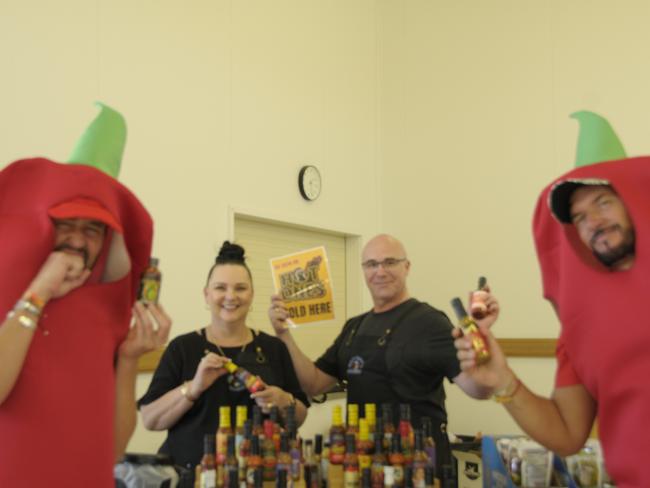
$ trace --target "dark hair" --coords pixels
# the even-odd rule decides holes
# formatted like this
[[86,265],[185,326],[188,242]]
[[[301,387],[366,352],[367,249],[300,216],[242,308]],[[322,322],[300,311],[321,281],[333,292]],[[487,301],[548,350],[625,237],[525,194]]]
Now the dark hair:
[[252,275],[249,268],[246,263],[245,251],[242,246],[232,243],[226,240],[222,245],[218,255],[216,256],[215,262],[210,269],[207,278],[206,283],[208,282],[213,271],[217,266],[229,264],[234,265],[238,265],[243,267],[246,269],[252,284]]

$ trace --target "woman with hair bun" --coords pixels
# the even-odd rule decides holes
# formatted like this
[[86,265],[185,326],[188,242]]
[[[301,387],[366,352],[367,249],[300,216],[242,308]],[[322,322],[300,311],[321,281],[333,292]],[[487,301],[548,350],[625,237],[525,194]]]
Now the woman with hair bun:
[[[205,301],[211,312],[211,322],[199,330],[176,337],[167,347],[155,372],[148,390],[138,403],[145,427],[150,430],[168,430],[168,435],[159,452],[171,455],[176,464],[184,466],[199,464],[203,453],[203,435],[209,433],[215,433],[219,425],[219,407],[243,405],[250,407],[258,403],[264,413],[268,413],[271,406],[277,406],[282,414],[289,405],[295,405],[297,425],[303,424],[309,403],[300,387],[286,346],[278,338],[253,329],[247,325],[247,317],[253,298],[253,286],[251,273],[245,262],[244,250],[241,246],[225,241],[208,275],[204,291]],[[229,360],[259,376],[264,383],[264,389],[251,394],[244,385],[226,371],[224,364]]]

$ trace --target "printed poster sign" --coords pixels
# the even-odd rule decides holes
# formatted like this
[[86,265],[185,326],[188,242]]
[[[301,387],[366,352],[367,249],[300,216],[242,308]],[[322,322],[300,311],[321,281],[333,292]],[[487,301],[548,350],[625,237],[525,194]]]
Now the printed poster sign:
[[272,259],[270,261],[276,293],[282,296],[289,312],[290,321],[296,324],[301,324],[334,319],[333,295],[328,262],[325,247],[319,247]]

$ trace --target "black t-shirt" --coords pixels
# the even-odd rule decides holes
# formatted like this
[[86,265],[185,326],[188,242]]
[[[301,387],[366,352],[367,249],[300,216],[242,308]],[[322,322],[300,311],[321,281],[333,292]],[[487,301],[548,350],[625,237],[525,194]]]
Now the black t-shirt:
[[[215,381],[175,425],[168,430],[168,436],[158,452],[170,454],[176,463],[183,466],[198,464],[203,454],[203,436],[208,433],[215,434],[219,426],[219,406],[228,405],[232,407],[231,424],[234,428],[235,405],[245,405],[249,407],[249,419],[251,415],[250,407],[255,404],[247,390],[240,384],[229,384],[227,374]],[[234,363],[261,377],[265,383],[276,386],[292,394],[297,399],[309,407],[309,401],[300,387],[286,346],[278,339],[263,332],[259,332],[252,342],[248,343],[242,352],[242,347],[222,348],[226,356],[232,359]],[[197,331],[175,337],[167,347],[155,372],[148,390],[138,402],[138,406],[146,405],[194,377],[200,361],[207,351],[221,355],[216,346],[205,339],[203,335]]]
[[[444,376],[452,380],[461,372],[451,333],[453,327],[445,314],[425,303],[411,299],[388,311],[380,313],[371,312],[349,319],[333,344],[316,362],[316,366],[324,372],[341,380],[347,380],[349,363],[342,359],[348,356],[342,348],[353,347],[354,341],[350,339],[352,334],[362,334],[379,338],[386,333],[386,329],[391,329],[386,348],[386,363],[391,387],[394,393],[393,404],[408,403],[412,408],[412,418],[414,426],[420,426],[420,417],[427,416],[439,422],[446,422],[446,414],[444,406],[445,393],[443,386]],[[372,381],[362,385],[363,392],[354,392],[357,397],[362,396],[367,403],[374,403]],[[394,413],[398,415],[399,409],[394,409]]]

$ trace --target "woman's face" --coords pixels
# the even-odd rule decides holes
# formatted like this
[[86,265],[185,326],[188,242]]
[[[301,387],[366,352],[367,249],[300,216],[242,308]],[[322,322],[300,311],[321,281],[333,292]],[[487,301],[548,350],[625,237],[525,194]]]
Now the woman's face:
[[252,282],[245,267],[235,264],[223,264],[215,267],[204,290],[205,301],[214,317],[225,323],[235,323],[239,321],[245,322],[246,317],[253,299]]

